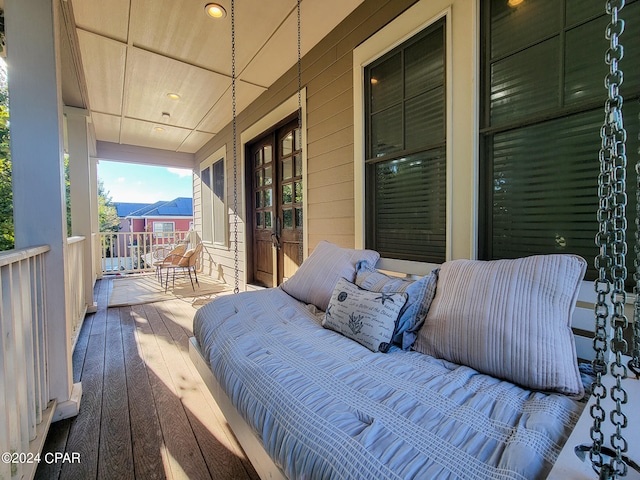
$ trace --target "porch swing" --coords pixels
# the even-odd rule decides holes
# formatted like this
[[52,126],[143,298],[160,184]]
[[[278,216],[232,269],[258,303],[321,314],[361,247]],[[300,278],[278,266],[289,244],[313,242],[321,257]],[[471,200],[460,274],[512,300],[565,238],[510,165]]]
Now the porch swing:
[[[588,462],[601,479],[617,479],[626,477],[630,468],[640,473],[640,466],[628,455],[629,445],[623,434],[628,422],[622,406],[628,404],[628,397],[622,382],[631,372],[640,378],[640,232],[636,231],[635,288],[634,321],[630,323],[624,312],[627,295],[624,288],[627,272],[625,260],[627,251],[626,240],[626,135],[622,114],[623,99],[618,90],[624,78],[617,64],[624,54],[619,39],[624,30],[624,21],[618,16],[625,4],[625,0],[606,0],[606,12],[612,17],[605,33],[610,45],[605,58],[610,70],[605,79],[608,96],[605,106],[605,120],[601,130],[602,146],[599,153],[600,171],[598,178],[598,190],[599,206],[597,214],[599,229],[595,239],[600,251],[594,262],[599,276],[594,284],[597,297],[595,308],[595,331],[593,341],[595,357],[592,363],[595,380],[592,386],[595,403],[588,408],[593,424],[590,430],[591,444],[571,446],[577,456]],[[233,209],[234,293],[239,294],[238,197],[237,185],[238,177],[235,42],[235,1],[231,0],[231,36],[232,62],[231,69],[233,152]],[[297,0],[297,41],[298,129],[302,132],[301,81],[301,59],[300,0]],[[610,435],[608,447],[603,429],[608,417],[615,431]],[[636,166],[638,189],[636,195],[637,208],[640,213],[640,162]],[[609,394],[615,405],[610,412],[606,412],[602,402]],[[613,386],[607,389],[604,380],[608,374],[613,380]],[[632,332],[632,346],[623,336],[630,328]],[[626,365],[623,360],[623,356],[631,356]],[[640,220],[636,219],[636,225],[640,228]],[[613,338],[608,334],[613,329]],[[612,360],[606,358],[611,354]]]

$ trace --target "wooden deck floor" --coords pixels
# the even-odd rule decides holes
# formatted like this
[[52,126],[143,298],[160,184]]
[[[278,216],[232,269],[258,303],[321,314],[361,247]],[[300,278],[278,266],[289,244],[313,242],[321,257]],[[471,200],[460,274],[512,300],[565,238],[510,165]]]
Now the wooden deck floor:
[[39,463],[36,479],[202,479],[258,479],[256,472],[247,460],[219,410],[188,356],[188,339],[191,334],[191,324],[196,308],[187,300],[174,300],[128,307],[107,308],[111,285],[111,280],[101,280],[96,285],[97,313],[86,316],[73,357],[74,382],[82,381],[83,394],[79,416],[52,424],[43,452],[79,453],[80,463]]

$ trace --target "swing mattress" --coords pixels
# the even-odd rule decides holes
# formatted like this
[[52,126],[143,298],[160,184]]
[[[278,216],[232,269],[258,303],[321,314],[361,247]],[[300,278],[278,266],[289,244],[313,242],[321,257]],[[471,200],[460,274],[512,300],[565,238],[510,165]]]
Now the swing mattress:
[[461,365],[413,351],[403,351],[393,346],[387,354],[375,353],[355,342],[321,326],[322,312],[293,298],[279,288],[275,288],[221,297],[202,307],[194,318],[194,333],[200,349],[220,385],[278,467],[290,479],[350,478],[357,479],[410,478],[529,479],[546,477],[585,405],[562,394],[532,391]]

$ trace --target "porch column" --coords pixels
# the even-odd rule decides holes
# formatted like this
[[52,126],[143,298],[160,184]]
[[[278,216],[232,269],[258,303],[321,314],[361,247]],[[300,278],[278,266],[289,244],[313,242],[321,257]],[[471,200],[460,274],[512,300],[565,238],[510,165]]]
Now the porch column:
[[93,295],[94,278],[93,273],[93,242],[92,235],[93,225],[91,203],[92,205],[92,197],[97,196],[97,190],[93,190],[90,165],[89,148],[88,121],[89,114],[88,110],[65,106],[64,111],[66,119],[69,162],[72,236],[85,236],[84,249],[84,270],[83,279],[84,283],[85,303],[88,312],[96,312],[98,307],[94,304]]
[[58,23],[57,0],[5,0],[5,19],[11,124],[10,122],[15,236],[17,248],[48,244],[51,250],[45,256],[45,307],[47,314],[46,332],[48,345],[49,398],[59,400],[55,418],[77,414],[81,387],[73,384],[71,354],[71,329],[68,320],[66,281],[67,234],[63,161],[63,131],[60,80],[60,58],[58,46]]
[[92,223],[93,243],[93,261],[92,266],[94,279],[102,278],[102,254],[100,246],[100,230],[98,212],[98,180],[97,171],[98,159],[94,157],[90,157],[89,164],[90,171],[91,189],[94,193],[90,199],[90,203]]

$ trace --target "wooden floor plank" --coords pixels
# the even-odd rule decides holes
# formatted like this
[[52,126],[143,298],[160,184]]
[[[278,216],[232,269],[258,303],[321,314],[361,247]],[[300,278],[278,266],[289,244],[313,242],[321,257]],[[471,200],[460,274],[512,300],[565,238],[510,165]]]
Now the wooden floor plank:
[[131,429],[132,446],[134,459],[134,466],[136,477],[151,480],[158,480],[165,479],[166,475],[162,459],[167,456],[159,421],[145,363],[139,353],[135,332],[136,328],[130,307],[124,307],[119,309],[121,324],[128,398]]
[[77,340],[74,352],[72,356],[73,378],[74,383],[80,382],[82,371],[86,357],[88,341],[93,322],[94,314],[91,314],[86,316]]
[[80,454],[81,462],[77,463],[64,463],[62,467],[61,478],[68,479],[89,480],[97,477],[100,431],[99,427],[102,411],[103,379],[104,370],[105,338],[106,309],[96,312],[87,345],[87,353],[82,372],[81,378],[83,390],[79,413],[72,422],[67,443],[67,452]]
[[230,439],[209,404],[200,388],[203,383],[199,376],[194,374],[190,368],[191,362],[188,356],[188,340],[190,332],[186,332],[176,321],[176,316],[170,307],[177,302],[163,302],[145,306],[145,311],[155,308],[156,315],[148,315],[149,323],[156,337],[163,338],[171,337],[177,348],[167,348],[162,350],[166,365],[171,365],[170,373],[177,395],[184,406],[190,423],[211,474],[212,478],[237,478],[246,475],[246,471],[239,457],[244,455],[237,445],[235,438]]
[[120,322],[120,317],[118,309],[108,309],[107,315],[102,404],[102,415],[100,425],[100,432],[98,478],[115,478],[125,480],[134,479],[133,456],[131,441],[131,432],[129,420],[129,405],[128,400],[122,337]]
[[[92,326],[95,314],[87,314],[84,320],[80,331],[72,357],[73,377],[74,383],[80,382],[80,379],[86,355],[89,336]],[[105,308],[108,301],[108,282],[97,282],[94,288],[94,300]]]
[[148,317],[154,313],[153,309],[148,310],[147,305],[131,307],[134,312],[141,310],[141,314],[148,322],[138,322],[137,334],[139,342],[147,368],[165,444],[168,452],[167,462],[170,466],[173,478],[178,479],[186,478],[194,480],[211,478],[205,462],[199,448],[185,412],[184,407],[175,393],[168,367],[165,363],[162,354],[162,348],[169,348],[169,342],[164,338],[156,338],[149,324],[153,320]]
[[[193,334],[192,327],[194,314],[202,305],[195,305],[182,301],[174,301],[154,304],[163,317],[173,339],[180,344],[180,349],[191,376],[196,379],[196,384],[201,393],[204,400],[208,405],[217,421],[215,425],[219,428],[220,433],[225,435],[225,445],[237,456],[249,478],[253,480],[259,480],[259,476],[247,458],[238,441],[229,426],[224,416],[188,355],[188,340]],[[183,331],[184,335],[179,330]]]
[[[52,424],[50,428],[42,452],[61,453],[65,452],[72,419],[66,419]],[[41,461],[38,466],[33,480],[57,480],[60,476],[62,466],[62,462],[51,462]]]

